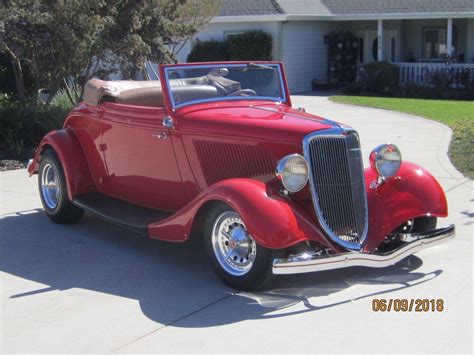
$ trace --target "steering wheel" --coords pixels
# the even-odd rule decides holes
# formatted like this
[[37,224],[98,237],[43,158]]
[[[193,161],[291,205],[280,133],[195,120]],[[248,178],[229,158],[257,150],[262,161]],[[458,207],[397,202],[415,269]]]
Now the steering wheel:
[[250,89],[243,89],[235,91],[228,95],[229,96],[257,96],[257,94],[254,90]]

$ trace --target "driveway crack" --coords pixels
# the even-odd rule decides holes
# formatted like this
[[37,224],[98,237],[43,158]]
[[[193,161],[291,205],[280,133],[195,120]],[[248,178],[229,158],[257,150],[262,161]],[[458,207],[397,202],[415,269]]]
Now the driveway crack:
[[163,325],[155,329],[136,338],[111,350],[108,354],[112,354],[132,344],[160,331],[161,330],[169,326],[171,326],[183,320],[192,316],[217,304],[239,293],[237,292],[235,293],[231,293],[224,296],[196,310],[186,314],[176,319],[169,323]]

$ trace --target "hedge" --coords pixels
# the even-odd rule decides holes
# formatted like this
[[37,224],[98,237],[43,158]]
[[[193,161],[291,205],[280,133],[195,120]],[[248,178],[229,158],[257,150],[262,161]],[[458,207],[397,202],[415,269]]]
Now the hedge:
[[223,61],[244,61],[248,60],[263,61],[272,59],[272,36],[262,31],[250,31],[239,34],[230,36],[226,41],[208,40],[210,41],[196,41],[190,53],[187,58],[187,62]]

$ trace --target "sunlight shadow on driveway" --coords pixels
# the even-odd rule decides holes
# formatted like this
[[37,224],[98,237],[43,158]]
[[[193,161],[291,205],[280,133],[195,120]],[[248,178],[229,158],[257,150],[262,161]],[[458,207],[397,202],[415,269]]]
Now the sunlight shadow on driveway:
[[[402,289],[416,286],[440,275],[442,271],[438,270],[429,273],[415,272],[422,264],[421,259],[413,256],[394,266],[384,269],[355,268],[281,277],[275,281],[271,289],[255,293],[238,293],[224,286],[216,277],[210,267],[203,247],[198,243],[173,244],[148,240],[87,214],[80,224],[71,226],[53,224],[39,209],[0,216],[0,272],[41,284],[32,289],[30,283],[19,283],[13,291],[6,283],[3,288],[4,306],[8,307],[9,300],[36,297],[59,291],[67,292],[72,289],[82,289],[137,300],[144,315],[157,323],[179,327],[207,327],[238,322],[248,319],[279,317],[297,313],[315,311],[344,304],[368,297],[375,297]],[[275,315],[270,313],[300,304],[304,305],[303,309]],[[214,317],[201,319],[194,316],[202,310],[208,310],[212,306]],[[221,308],[219,304],[232,302],[234,309],[216,314]],[[86,292],[84,302],[95,295]]]

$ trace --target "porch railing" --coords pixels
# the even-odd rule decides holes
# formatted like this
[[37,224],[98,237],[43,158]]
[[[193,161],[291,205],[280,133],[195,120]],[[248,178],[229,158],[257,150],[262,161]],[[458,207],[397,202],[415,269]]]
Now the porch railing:
[[463,88],[469,85],[474,78],[474,64],[465,64],[425,63],[393,63],[399,66],[399,81],[401,85],[412,83],[419,85],[428,86],[436,85],[436,82],[445,81],[453,88]]

